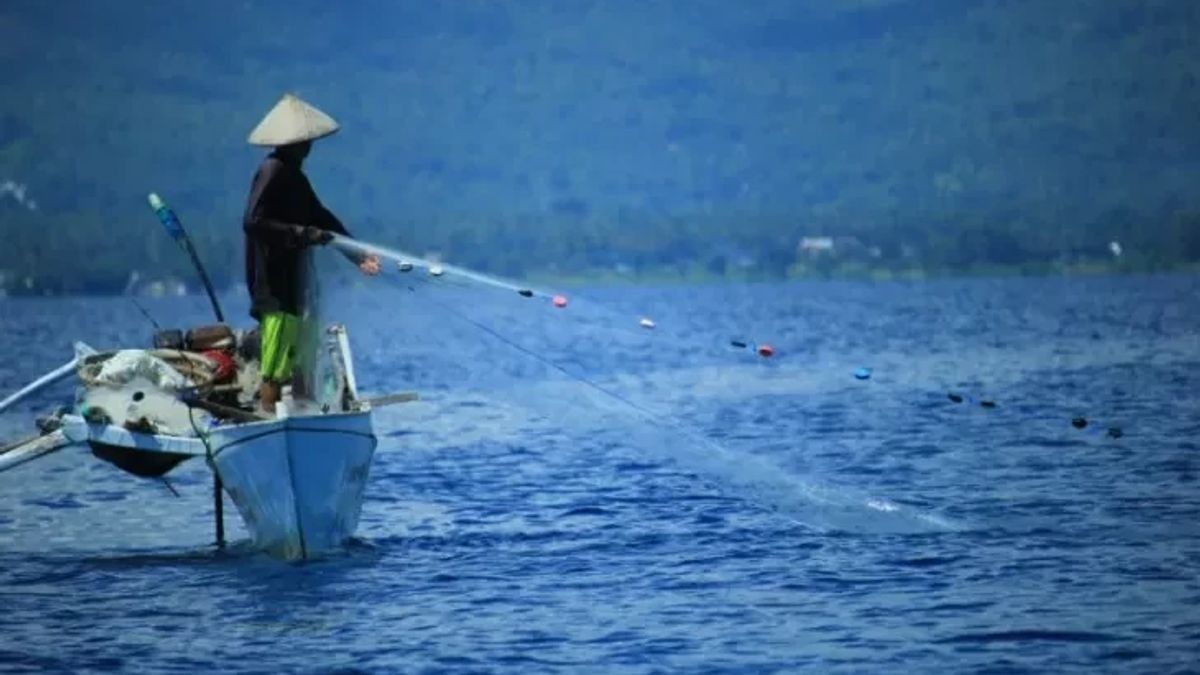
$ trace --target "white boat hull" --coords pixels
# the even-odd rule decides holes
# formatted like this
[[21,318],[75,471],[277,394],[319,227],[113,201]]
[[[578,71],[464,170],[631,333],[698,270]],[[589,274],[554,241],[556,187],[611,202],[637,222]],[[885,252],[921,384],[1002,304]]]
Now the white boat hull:
[[209,434],[213,467],[240,514],[256,548],[283,559],[305,559],[340,548],[355,532],[361,511],[364,490],[377,441],[373,432],[370,411],[294,417],[215,429]]

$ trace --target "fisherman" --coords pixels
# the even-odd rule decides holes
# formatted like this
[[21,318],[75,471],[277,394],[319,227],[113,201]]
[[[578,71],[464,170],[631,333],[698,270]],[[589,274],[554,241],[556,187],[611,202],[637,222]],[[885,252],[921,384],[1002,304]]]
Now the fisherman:
[[[251,315],[259,321],[261,340],[260,374],[262,378],[260,401],[264,411],[273,415],[283,384],[291,381],[298,356],[298,342],[305,309],[307,261],[307,247],[328,244],[335,234],[351,236],[338,218],[321,204],[301,167],[311,148],[313,141],[335,133],[340,127],[331,117],[292,94],[285,94],[249,135],[249,144],[275,148],[262,162],[254,176],[244,217],[246,281],[251,298]],[[365,275],[379,274],[379,260],[376,256],[345,254]]]

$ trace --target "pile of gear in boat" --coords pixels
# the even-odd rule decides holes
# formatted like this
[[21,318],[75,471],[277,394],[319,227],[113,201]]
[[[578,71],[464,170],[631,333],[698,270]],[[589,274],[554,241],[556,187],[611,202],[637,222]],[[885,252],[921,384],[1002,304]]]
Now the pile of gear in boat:
[[[90,423],[118,425],[135,432],[154,434],[192,435],[201,429],[227,422],[245,422],[263,418],[257,410],[259,339],[257,330],[237,331],[225,324],[213,324],[185,330],[160,330],[154,336],[151,349],[126,349],[88,355],[79,359],[77,369],[81,386],[74,407]],[[56,425],[60,412],[38,421],[44,433]]]

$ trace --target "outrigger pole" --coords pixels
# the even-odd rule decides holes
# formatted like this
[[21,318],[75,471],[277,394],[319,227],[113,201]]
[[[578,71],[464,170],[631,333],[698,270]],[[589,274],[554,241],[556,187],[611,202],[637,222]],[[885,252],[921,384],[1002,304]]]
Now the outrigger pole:
[[[149,204],[170,236],[187,252],[203,284],[218,322],[223,324],[225,320],[214,290],[206,271],[198,256],[190,239],[177,216],[156,193],[149,193],[148,198]],[[214,465],[212,466],[213,476],[213,492],[216,544],[218,548],[224,548],[223,500],[222,495],[223,485]]]
[[47,386],[65,378],[76,372],[78,366],[86,357],[96,354],[96,350],[81,342],[75,342],[74,347],[75,357],[70,361],[55,369],[46,373],[20,390],[0,401],[0,412],[2,412],[17,402],[33,394]]
[[0,401],[0,413],[15,403],[49,385],[75,373],[79,362],[78,357],[45,374],[15,393]]
[[174,240],[187,252],[201,280],[212,305],[213,310],[219,323],[224,323],[224,317],[212,285],[204,267],[199,259],[191,240],[173,210],[169,208],[156,193],[149,193],[148,198],[150,206],[156,213],[163,226]]

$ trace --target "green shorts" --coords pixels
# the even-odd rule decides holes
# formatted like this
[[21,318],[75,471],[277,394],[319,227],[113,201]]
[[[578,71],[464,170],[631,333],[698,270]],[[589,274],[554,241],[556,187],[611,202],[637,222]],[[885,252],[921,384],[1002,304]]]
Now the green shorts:
[[283,312],[271,312],[264,315],[260,323],[261,341],[261,353],[260,374],[262,379],[280,383],[290,380],[296,358],[296,351],[300,320],[297,316]]

